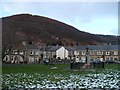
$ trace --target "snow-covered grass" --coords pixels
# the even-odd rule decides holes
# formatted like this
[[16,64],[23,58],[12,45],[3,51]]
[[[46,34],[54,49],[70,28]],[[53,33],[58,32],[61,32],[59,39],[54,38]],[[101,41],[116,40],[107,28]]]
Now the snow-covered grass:
[[71,88],[88,89],[120,89],[120,79],[119,77],[120,71],[116,70],[112,70],[108,69],[109,70],[103,70],[96,73],[95,71],[90,72],[92,73],[86,74],[79,74],[71,73],[67,74],[55,73],[57,74],[53,73],[44,74],[38,73],[14,73],[4,74],[2,75],[3,79],[2,84],[4,89],[11,89],[30,88],[37,88],[41,89],[46,88],[57,88],[55,89],[62,88]]

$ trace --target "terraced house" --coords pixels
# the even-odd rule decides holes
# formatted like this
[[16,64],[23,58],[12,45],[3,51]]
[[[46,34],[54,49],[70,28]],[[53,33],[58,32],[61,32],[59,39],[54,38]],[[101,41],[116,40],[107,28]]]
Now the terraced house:
[[119,57],[120,53],[120,45],[88,45],[86,46],[75,46],[73,50],[74,52],[74,54],[75,60],[79,60],[77,61],[84,60],[82,61],[86,60],[86,48],[88,48],[90,60],[98,60],[98,59],[102,61],[109,60],[120,60],[120,55]]
[[22,62],[27,63],[34,63],[32,62],[36,63],[40,61],[39,60],[40,55],[39,57],[40,53],[39,55],[40,51],[39,48],[36,46],[32,44],[29,44],[25,45],[21,45],[14,47],[10,50],[8,50],[10,49],[6,50],[5,54],[6,54],[5,58],[2,60],[9,63],[24,63]]
[[88,52],[89,58],[91,61],[96,60],[106,61],[107,60],[111,60],[115,61],[116,60],[120,60],[120,45],[83,45],[70,47],[58,46],[49,46],[39,47],[35,45],[31,44],[26,44],[28,45],[19,46],[18,48],[18,46],[15,48],[10,49],[12,50],[6,50],[6,55],[4,59],[3,60],[4,62],[13,63],[22,63],[20,62],[27,63],[39,63],[43,62],[43,61],[45,58],[53,60],[56,59],[56,60],[59,59],[66,59],[75,60],[76,62],[85,61],[86,59],[86,49],[88,49]]

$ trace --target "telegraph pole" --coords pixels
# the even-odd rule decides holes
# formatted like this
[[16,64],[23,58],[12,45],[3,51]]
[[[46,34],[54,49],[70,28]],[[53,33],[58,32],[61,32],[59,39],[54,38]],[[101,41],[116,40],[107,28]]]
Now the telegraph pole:
[[86,64],[90,64],[89,52],[89,46],[87,46],[86,51]]

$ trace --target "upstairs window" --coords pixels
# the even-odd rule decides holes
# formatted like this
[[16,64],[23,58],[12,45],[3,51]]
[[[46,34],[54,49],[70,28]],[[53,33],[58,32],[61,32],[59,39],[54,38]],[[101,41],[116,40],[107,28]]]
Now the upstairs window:
[[[39,55],[39,51],[35,51],[35,55]],[[49,53],[49,52],[48,51],[48,53]]]
[[98,50],[97,55],[103,55],[103,51],[99,51]]
[[79,55],[79,51],[75,51],[75,55]]
[[90,51],[90,55],[94,55],[96,53],[94,51]]
[[103,51],[100,51],[100,55],[103,55]]
[[108,51],[106,51],[106,55],[110,55],[110,52]]
[[33,55],[34,53],[34,51],[30,51],[30,55]]
[[114,55],[118,55],[118,51],[114,51]]
[[82,51],[82,55],[86,55],[86,52],[84,51]]

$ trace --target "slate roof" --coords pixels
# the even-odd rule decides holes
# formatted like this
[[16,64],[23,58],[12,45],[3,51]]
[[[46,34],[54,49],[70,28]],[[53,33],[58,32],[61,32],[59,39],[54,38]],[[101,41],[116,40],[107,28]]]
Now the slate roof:
[[[68,47],[64,46],[66,47],[63,46],[63,47],[69,51],[80,50],[86,50],[87,47],[89,50],[120,50],[120,45],[79,45],[81,46]],[[53,52],[57,50],[62,47],[62,46],[53,46],[51,47],[46,47],[45,50],[48,51],[52,51]]]
[[39,49],[36,45],[32,44],[27,44],[26,47],[28,49],[34,49],[39,50]]
[[67,49],[69,51],[74,51],[76,49],[72,47],[65,47],[65,49]]
[[73,47],[75,51],[76,50],[86,50],[86,48],[90,49],[91,50],[120,50],[120,45],[82,45],[80,46],[75,46]]
[[50,46],[44,46],[39,49],[42,51],[50,51],[48,50],[53,47]]
[[49,51],[53,51],[53,52],[57,50],[63,46],[54,46],[50,48]]
[[[50,48],[49,51],[53,51],[53,52],[61,48],[62,46],[54,46]],[[73,51],[74,49],[70,47],[63,46],[65,49],[69,51]]]
[[[63,47],[69,51],[80,50],[86,50],[87,47],[89,50],[120,50],[120,45],[81,45],[79,46],[68,47],[66,46],[64,47],[63,45]],[[53,51],[53,52],[57,50],[62,47],[62,46],[48,46],[40,48],[33,44],[27,44],[26,47],[22,45],[19,44],[19,45],[13,48],[14,49],[19,49],[20,51],[20,49],[24,50],[25,48],[30,49],[40,50],[45,51]]]

